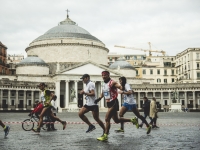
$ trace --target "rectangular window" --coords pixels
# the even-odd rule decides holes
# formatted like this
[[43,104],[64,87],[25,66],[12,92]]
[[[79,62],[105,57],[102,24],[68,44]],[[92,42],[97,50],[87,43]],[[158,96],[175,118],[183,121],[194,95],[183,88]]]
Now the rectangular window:
[[200,78],[200,72],[197,72],[197,78]]
[[136,75],[138,75],[138,70],[136,70]]
[[172,78],[172,84],[174,82],[174,78]]
[[146,74],[146,69],[143,69],[143,74]]
[[164,79],[164,83],[167,83],[167,79]]
[[167,100],[165,100],[165,105],[167,105]]
[[157,69],[157,74],[160,74],[160,69]]
[[182,105],[185,105],[185,101],[183,99],[182,101]]
[[24,96],[24,94],[19,94],[19,96]]
[[167,70],[164,70],[164,75],[167,75]]
[[14,106],[15,104],[15,102],[14,104],[15,100],[11,100],[11,105]]
[[174,75],[174,70],[171,70],[171,74]]
[[196,59],[200,59],[199,54],[200,53],[196,53]]
[[150,69],[150,74],[153,74],[153,69]]
[[160,83],[161,81],[162,80],[158,78],[157,81],[157,83]]
[[198,62],[197,65],[197,69],[200,69],[200,67],[198,66],[200,66]]

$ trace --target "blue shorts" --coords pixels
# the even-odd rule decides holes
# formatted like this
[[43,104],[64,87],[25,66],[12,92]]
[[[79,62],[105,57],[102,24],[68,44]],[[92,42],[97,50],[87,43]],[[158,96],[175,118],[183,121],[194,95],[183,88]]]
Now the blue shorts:
[[134,104],[123,103],[122,107],[123,105],[125,107],[129,110],[133,110],[135,108],[136,110],[137,106],[138,105]]

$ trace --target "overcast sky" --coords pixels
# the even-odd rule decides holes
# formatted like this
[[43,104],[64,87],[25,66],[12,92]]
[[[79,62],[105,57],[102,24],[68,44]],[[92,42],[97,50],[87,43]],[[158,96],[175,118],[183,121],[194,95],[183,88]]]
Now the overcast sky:
[[[152,49],[157,50],[165,50],[170,57],[190,47],[200,47],[200,0],[0,0],[0,41],[9,48],[7,54],[25,54],[25,49],[34,39],[43,34],[48,30],[58,25],[58,23],[66,18],[66,10],[70,9],[69,17],[80,26],[102,41],[111,52],[135,54],[144,54],[144,52],[140,51],[116,48],[113,45],[122,45],[132,47],[136,47],[145,49],[149,49],[148,42],[152,43]],[[154,55],[158,55],[156,52]]]

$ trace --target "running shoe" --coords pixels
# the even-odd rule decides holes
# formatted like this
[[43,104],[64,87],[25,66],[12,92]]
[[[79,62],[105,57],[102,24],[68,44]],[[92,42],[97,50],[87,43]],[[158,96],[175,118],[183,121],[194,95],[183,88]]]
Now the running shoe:
[[62,122],[63,126],[63,130],[65,130],[67,124],[66,121],[64,121]]
[[87,131],[85,132],[88,133],[96,129],[94,125],[89,125],[89,127]]
[[131,123],[132,121],[133,125],[136,125],[137,130],[139,128],[138,119],[139,118],[133,117],[135,118],[131,119]]
[[124,130],[120,128],[120,129],[114,131],[117,133],[121,133],[119,132],[124,133]]
[[40,133],[40,128],[36,128],[38,129],[32,129],[33,132]]
[[105,134],[104,135],[98,138],[97,139],[97,140],[102,141],[107,141],[108,140],[108,136],[109,135]]
[[150,124],[148,128],[147,126],[147,133],[148,135],[151,131],[152,127]]
[[154,125],[152,126],[153,130],[155,127],[155,129],[160,128],[158,126]]
[[10,127],[8,126],[6,126],[5,130],[4,128],[5,136],[6,137],[9,133]]

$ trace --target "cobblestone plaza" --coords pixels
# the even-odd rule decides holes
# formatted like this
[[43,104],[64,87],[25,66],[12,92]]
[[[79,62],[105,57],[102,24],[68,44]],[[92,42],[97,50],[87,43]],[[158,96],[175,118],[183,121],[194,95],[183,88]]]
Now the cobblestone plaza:
[[[22,121],[28,118],[28,113],[4,113],[0,112],[0,117],[8,126],[8,123],[11,127],[10,133],[6,139],[4,139],[4,133],[1,129],[0,136],[0,144],[1,150],[14,149],[39,149],[43,150],[50,149],[48,150],[55,149],[59,150],[66,149],[74,150],[78,149],[81,150],[98,149],[102,150],[109,149],[118,150],[116,149],[133,150],[133,149],[140,150],[153,149],[157,150],[162,149],[170,150],[179,149],[186,149],[184,150],[193,149],[198,150],[200,146],[200,120],[199,113],[190,112],[186,113],[182,112],[182,113],[163,112],[159,113],[158,123],[159,129],[153,129],[149,136],[146,134],[146,130],[144,127],[136,130],[136,127],[129,123],[125,124],[125,133],[115,133],[114,130],[119,128],[119,124],[112,124],[111,127],[108,142],[101,142],[96,140],[96,138],[102,135],[102,129],[96,123],[96,129],[90,133],[85,133],[88,127],[86,124],[81,124],[82,120],[78,116],[77,112],[59,113],[58,115],[62,120],[66,120],[68,123],[66,130],[63,131],[61,124],[56,124],[57,131],[49,131],[49,132],[42,130],[39,135],[31,131],[24,131],[21,126],[21,123],[16,123]],[[89,118],[91,122],[95,122],[93,118],[91,113],[86,113],[87,117]],[[132,118],[133,114],[129,112],[124,116],[127,118]],[[103,121],[106,114],[104,112],[100,113],[100,117]]]

